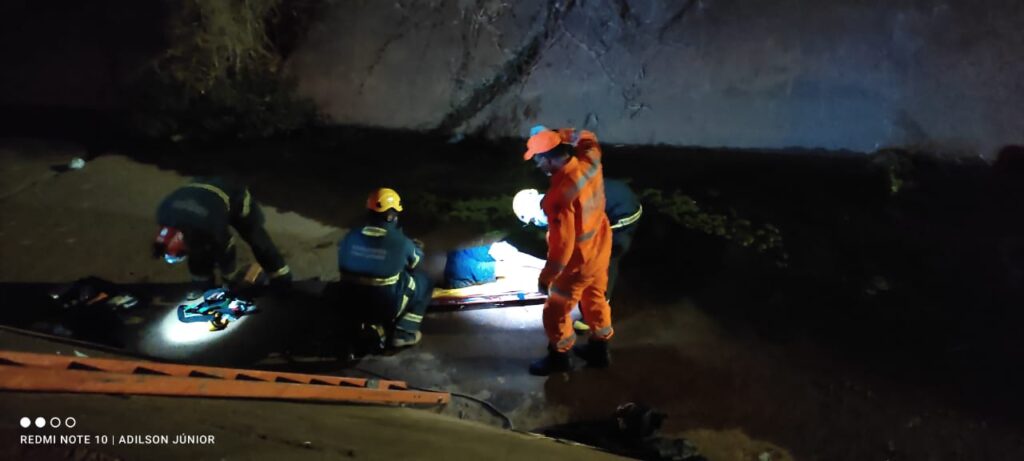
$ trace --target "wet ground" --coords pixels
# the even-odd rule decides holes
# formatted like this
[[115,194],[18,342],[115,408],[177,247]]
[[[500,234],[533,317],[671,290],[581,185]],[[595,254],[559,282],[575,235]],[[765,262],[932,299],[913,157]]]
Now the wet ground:
[[[868,157],[838,154],[674,151],[607,146],[607,176],[631,178],[634,188],[677,189],[693,197],[704,210],[779,227],[785,252],[759,253],[717,236],[679,226],[658,213],[647,212],[613,300],[616,330],[613,368],[540,378],[525,374],[526,363],[544,352],[538,306],[428,315],[423,345],[394,355],[369,358],[355,364],[329,360],[304,351],[260,357],[257,366],[355,374],[376,373],[426,387],[441,387],[490,401],[521,429],[605,417],[621,402],[642,401],[670,414],[664,432],[689,437],[710,459],[788,459],[1020,459],[1024,456],[1019,399],[1021,341],[1012,270],[999,254],[1008,237],[988,166],[967,161],[942,162],[920,157]],[[236,174],[251,184],[255,197],[275,210],[268,225],[273,236],[294,239],[285,249],[300,278],[329,278],[333,240],[360,218],[363,197],[370,188],[387,185],[404,194],[407,233],[425,237],[429,254],[473,238],[486,229],[422,212],[432,198],[465,199],[510,195],[522,187],[543,187],[543,179],[518,160],[518,142],[496,145],[467,141],[454,146],[437,139],[368,131],[348,131],[301,142],[226,148],[125,148],[131,159],[106,155],[92,160],[85,170],[57,175],[46,174],[46,148],[17,144],[4,154],[7,164],[38,172],[37,179],[3,192],[4,236],[19,243],[4,245],[4,277],[7,282],[58,282],[86,275],[102,275],[124,281],[169,283],[184,277],[119,248],[124,257],[72,251],[71,265],[39,257],[41,250],[74,237],[56,234],[59,222],[93,216],[98,203],[123,201],[98,222],[64,231],[97,246],[148,240],[152,206],[165,191],[148,189],[182,180],[176,174]],[[458,398],[445,413],[499,425],[501,421],[474,402]],[[251,362],[254,350],[268,345],[250,335],[245,344],[218,348],[217,359]],[[156,197],[133,200],[113,196],[123,187]],[[308,221],[292,221],[275,233],[275,221],[291,211]],[[276,336],[304,335],[301,328],[265,330]],[[39,207],[57,202],[58,216]]]

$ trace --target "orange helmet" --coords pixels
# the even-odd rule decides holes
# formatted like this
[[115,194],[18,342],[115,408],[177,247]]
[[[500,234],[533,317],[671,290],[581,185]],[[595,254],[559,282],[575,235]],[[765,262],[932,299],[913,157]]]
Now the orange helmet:
[[370,193],[366,205],[369,210],[382,213],[392,209],[399,212],[403,210],[400,197],[395,190],[388,188],[380,188]]

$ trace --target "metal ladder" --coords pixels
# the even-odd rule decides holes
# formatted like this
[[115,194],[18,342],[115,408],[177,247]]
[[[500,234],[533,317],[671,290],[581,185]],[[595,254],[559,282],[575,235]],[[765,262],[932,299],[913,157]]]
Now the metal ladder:
[[396,381],[199,366],[142,361],[76,357],[8,351],[0,351],[0,389],[13,391],[118,394],[262,399],[303,400],[385,404],[441,405],[450,402],[450,393],[410,390],[405,382]]

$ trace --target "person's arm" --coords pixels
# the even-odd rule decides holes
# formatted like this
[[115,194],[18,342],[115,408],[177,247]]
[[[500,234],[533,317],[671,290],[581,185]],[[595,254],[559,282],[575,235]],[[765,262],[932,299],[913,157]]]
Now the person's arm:
[[573,201],[560,205],[554,216],[549,216],[548,243],[547,260],[538,280],[542,286],[548,286],[567,265],[572,255],[575,241],[575,211]]
[[575,144],[574,142],[576,156],[589,158],[592,161],[599,161],[601,158],[601,152],[596,135],[592,132],[587,130],[582,130],[578,133]]
[[242,187],[242,191],[241,204],[239,213],[241,218],[246,218],[249,216],[252,206],[252,198],[250,193],[247,187]]
[[415,269],[422,259],[424,255],[424,253],[421,247],[415,243],[415,240],[407,238],[407,246],[408,250],[407,265],[408,270],[412,270]]
[[578,157],[584,156],[589,158],[593,161],[601,159],[601,152],[596,134],[588,130],[580,130],[578,131],[573,128],[562,128],[557,131],[563,143],[571,144],[575,149],[575,155]]

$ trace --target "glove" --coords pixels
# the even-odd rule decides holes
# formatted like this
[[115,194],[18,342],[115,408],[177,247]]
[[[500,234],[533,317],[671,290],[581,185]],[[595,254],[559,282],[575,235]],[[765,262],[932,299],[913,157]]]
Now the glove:
[[575,147],[579,140],[579,136],[573,128],[562,128],[557,131],[561,138],[563,143],[569,144]]

